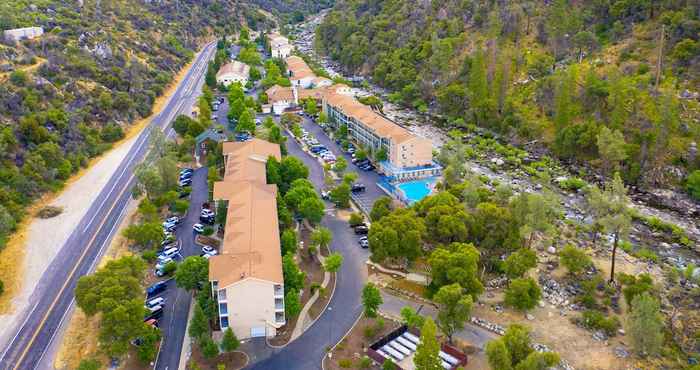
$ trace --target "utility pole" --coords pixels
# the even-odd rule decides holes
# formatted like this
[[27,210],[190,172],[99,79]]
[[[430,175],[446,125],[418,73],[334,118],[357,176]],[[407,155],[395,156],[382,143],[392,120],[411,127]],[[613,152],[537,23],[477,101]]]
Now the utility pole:
[[665,33],[665,25],[662,26],[659,43],[657,63],[656,70],[656,75],[654,91],[655,94],[658,93],[658,88],[660,80],[661,74],[662,62],[663,56],[663,52]]

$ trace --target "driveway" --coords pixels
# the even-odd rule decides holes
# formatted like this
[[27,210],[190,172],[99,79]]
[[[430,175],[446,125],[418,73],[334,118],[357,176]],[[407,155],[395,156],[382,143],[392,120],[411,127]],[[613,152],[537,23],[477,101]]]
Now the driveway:
[[[166,370],[178,368],[185,334],[190,304],[193,296],[187,291],[177,287],[174,280],[169,283],[168,288],[165,292],[166,304],[163,317],[160,321],[160,326],[163,336],[162,346],[154,368]],[[201,250],[194,242],[195,235],[192,228],[194,224],[199,222],[199,217],[202,204],[208,200],[207,166],[194,170],[192,185],[192,190],[190,198],[190,206],[186,215],[176,230],[177,239],[181,244],[181,258],[200,254]],[[152,269],[149,273],[154,273]]]
[[[361,299],[361,292],[367,277],[367,269],[365,263],[369,255],[369,251],[359,247],[356,237],[346,222],[336,216],[331,203],[326,203],[329,211],[321,224],[330,229],[333,235],[331,250],[340,252],[345,259],[337,276],[335,291],[327,309],[311,327],[298,338],[283,348],[269,348],[262,339],[245,342],[242,347],[251,357],[250,369],[275,369],[298,370],[321,369],[321,362],[329,348],[341,340],[362,312]],[[309,168],[309,179],[315,186],[318,192],[324,185],[322,167],[316,159],[302,150],[298,143],[285,132],[288,137],[286,145],[289,154],[302,160]]]

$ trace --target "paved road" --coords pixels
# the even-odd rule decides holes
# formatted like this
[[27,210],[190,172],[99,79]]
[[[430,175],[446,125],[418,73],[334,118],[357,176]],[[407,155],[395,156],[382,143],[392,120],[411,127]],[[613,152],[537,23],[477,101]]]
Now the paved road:
[[121,219],[130,196],[130,190],[134,182],[133,167],[141,161],[147,151],[150,131],[154,129],[164,130],[168,136],[173,136],[173,130],[168,126],[178,113],[188,110],[201,90],[201,86],[207,65],[215,50],[215,43],[207,45],[197,57],[186,76],[162,111],[153,119],[149,127],[138,136],[135,144],[95,200],[84,218],[77,224],[75,229],[40,280],[30,300],[30,311],[26,312],[23,321],[18,323],[14,331],[15,335],[5,347],[0,359],[0,370],[15,369],[35,369],[41,361],[74,301],[73,291],[78,278],[92,271],[97,261],[110,241]]
[[[154,369],[178,369],[186,327],[190,305],[192,298],[191,294],[187,291],[170,284],[164,295],[166,299],[166,305],[160,325],[164,339]],[[181,257],[185,257],[200,254],[202,249],[194,243],[195,235],[191,226],[198,222],[202,204],[208,200],[207,170],[205,166],[194,171],[190,201],[190,206],[187,214],[181,222],[177,229],[176,234],[181,245]],[[154,273],[153,269],[148,273]]]

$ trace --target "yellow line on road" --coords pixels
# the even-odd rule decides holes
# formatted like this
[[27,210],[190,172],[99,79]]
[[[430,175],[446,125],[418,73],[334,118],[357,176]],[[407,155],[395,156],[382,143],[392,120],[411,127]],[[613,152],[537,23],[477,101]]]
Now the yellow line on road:
[[[36,339],[39,333],[45,324],[49,316],[77,270],[90,248],[85,248],[78,261],[74,266],[68,277],[65,281],[56,297],[52,302],[29,342],[25,347],[13,369],[18,369],[26,355]],[[91,246],[98,235],[100,230],[109,219],[109,215],[118,203],[118,201],[128,188],[129,187],[124,187],[117,197],[117,201],[114,202],[106,214],[104,219],[100,224],[95,233],[87,245]],[[133,173],[127,181],[127,184],[131,182],[134,177]]]

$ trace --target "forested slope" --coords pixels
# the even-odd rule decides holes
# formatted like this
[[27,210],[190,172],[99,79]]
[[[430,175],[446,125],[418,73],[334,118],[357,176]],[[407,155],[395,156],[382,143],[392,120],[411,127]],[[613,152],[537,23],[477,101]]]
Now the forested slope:
[[86,0],[81,8],[78,1],[52,0],[14,0],[0,2],[0,30],[32,26],[42,26],[46,33],[38,39],[0,45],[0,207],[0,246],[21,216],[25,206],[45,191],[56,189],[73,173],[122,137],[125,128],[133,121],[149,115],[156,97],[161,94],[179,69],[189,61],[206,39],[226,31],[233,32],[238,23],[238,11],[233,0],[175,1],[114,0],[110,1]]
[[339,0],[317,31],[317,48],[340,62],[351,73],[361,73],[371,77],[373,82],[392,90],[391,99],[418,109],[443,115],[451,125],[464,127],[475,124],[503,134],[515,143],[537,141],[560,158],[593,165],[596,170],[608,174],[619,168],[628,183],[650,186],[683,186],[689,173],[698,168],[699,162],[693,145],[700,137],[697,89],[700,79],[700,8],[697,2],[672,0],[656,2],[634,0],[592,1],[555,0],[546,2],[521,0],[511,1],[444,0],[422,1],[392,0]]

